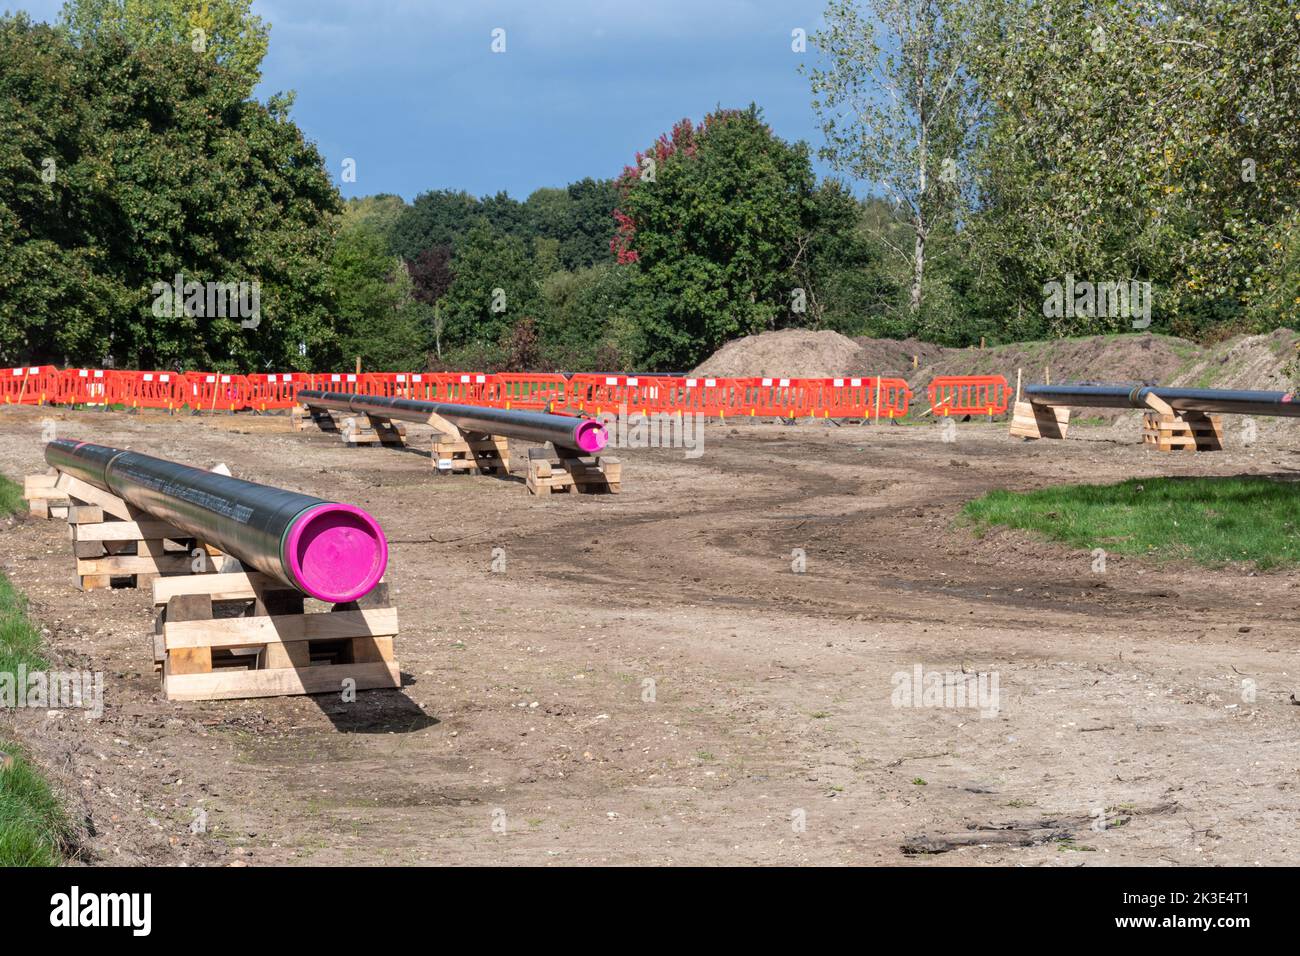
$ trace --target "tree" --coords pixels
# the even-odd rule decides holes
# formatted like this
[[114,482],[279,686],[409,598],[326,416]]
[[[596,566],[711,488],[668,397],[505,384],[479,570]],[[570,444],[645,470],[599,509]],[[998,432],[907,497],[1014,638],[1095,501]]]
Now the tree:
[[408,207],[400,196],[385,193],[370,196],[349,198],[344,205],[343,222],[344,226],[353,224],[364,225],[380,235],[391,252],[397,254],[393,246],[393,235],[397,222]]
[[756,105],[746,110],[724,110],[708,115],[697,131],[687,119],[641,154],[619,181],[623,197],[616,215],[619,224],[613,245],[621,263],[634,264],[643,362],[653,367],[678,369],[690,367],[730,338],[771,328],[792,306],[794,281],[791,272],[800,239],[812,226],[814,180],[806,144],[790,144],[772,134]]
[[450,245],[437,245],[420,253],[414,260],[407,263],[407,270],[410,275],[413,287],[413,295],[419,301],[431,306],[436,304],[449,289],[454,277],[451,267],[452,249]]
[[260,65],[267,51],[270,25],[251,12],[251,0],[67,0],[60,18],[78,44],[92,43],[110,33],[118,33],[136,47],[158,44],[178,44],[191,51],[205,55],[242,78],[245,95],[250,95],[260,78]]
[[[813,37],[830,62],[809,72],[816,110],[827,142],[820,153],[839,170],[883,188],[911,229],[910,248],[896,245],[883,231],[878,238],[909,264],[911,275],[909,306],[914,315],[920,310],[924,296],[928,240],[939,221],[955,217],[968,154],[977,123],[980,101],[967,72],[971,43],[965,4],[957,0],[870,0],[870,16],[865,16],[854,0],[832,0],[826,11],[827,28]],[[886,36],[877,40],[877,21]]]
[[558,257],[564,268],[572,271],[612,260],[610,242],[614,234],[613,212],[618,202],[618,189],[613,181],[587,178],[561,189],[551,188],[538,189],[524,202],[530,233],[534,238],[554,239],[559,243]]
[[1300,24],[1287,0],[1243,4],[1225,0],[1105,2],[1082,6],[1059,0],[1007,0],[986,23],[974,68],[994,107],[986,141],[980,150],[981,212],[971,221],[975,260],[989,266],[989,283],[1005,289],[1027,332],[1070,334],[1128,329],[1133,317],[1108,315],[1042,316],[1043,284],[1070,274],[1095,281],[1136,280],[1152,283],[1154,320],[1182,334],[1204,337],[1231,328],[1268,328],[1300,318],[1294,300],[1286,298],[1287,248],[1300,237],[1300,186],[1293,173],[1300,161]]
[[439,304],[442,348],[457,348],[474,343],[481,345],[498,343],[516,321],[534,312],[537,300],[537,280],[527,244],[519,237],[498,235],[485,219],[477,219],[457,246],[451,263],[454,279]]
[[[146,368],[181,366],[244,371],[268,366],[301,368],[337,354],[329,318],[325,266],[339,200],[318,153],[285,114],[246,98],[242,77],[179,46],[161,45],[142,52],[111,31],[77,48],[62,32],[17,16],[0,18],[0,179],[0,347],[38,358],[97,364],[110,357],[123,365]],[[159,287],[170,288],[178,276],[184,282],[258,285],[261,305],[257,319],[197,315],[183,309],[160,308]]]
[[423,251],[439,245],[453,246],[468,230],[480,213],[479,202],[465,191],[437,190],[420,194],[393,225],[392,250],[408,261],[413,260]]
[[428,308],[415,300],[410,279],[400,259],[390,254],[384,237],[376,230],[364,224],[351,224],[341,230],[330,260],[330,285],[333,295],[341,349],[345,357],[359,356],[367,366],[385,369],[409,368],[414,357],[422,356],[428,345],[427,322]]

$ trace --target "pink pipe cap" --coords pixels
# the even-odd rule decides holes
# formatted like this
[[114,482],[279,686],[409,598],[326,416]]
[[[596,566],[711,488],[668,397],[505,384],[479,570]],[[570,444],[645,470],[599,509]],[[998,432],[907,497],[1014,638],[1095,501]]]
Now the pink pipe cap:
[[311,508],[299,515],[290,529],[284,545],[284,555],[290,575],[307,594],[324,602],[341,603],[357,600],[373,589],[383,576],[388,558],[388,547],[385,535],[376,521],[364,511],[352,505],[329,503]]
[[586,420],[575,427],[574,437],[578,447],[582,450],[591,453],[599,452],[608,444],[608,431],[602,424],[593,420]]

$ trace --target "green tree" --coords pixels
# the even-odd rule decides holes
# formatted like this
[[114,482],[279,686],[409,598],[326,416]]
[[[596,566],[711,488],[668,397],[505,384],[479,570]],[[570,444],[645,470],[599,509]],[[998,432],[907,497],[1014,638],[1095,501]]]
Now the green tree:
[[792,307],[795,283],[791,272],[800,239],[812,228],[814,179],[805,143],[790,144],[773,135],[755,105],[748,109],[719,111],[707,116],[698,131],[686,120],[637,158],[637,165],[626,170],[620,182],[624,195],[618,213],[620,228],[617,243],[620,260],[636,266],[634,295],[640,312],[641,361],[652,368],[687,369],[731,337],[771,329]]
[[1286,296],[1287,258],[1300,234],[1300,183],[1293,173],[1300,163],[1300,22],[1288,0],[1177,0],[1075,4],[1060,0],[999,0],[986,21],[973,71],[994,106],[985,142],[978,153],[982,209],[971,221],[974,259],[987,267],[985,284],[1001,287],[1023,331],[1073,334],[1129,328],[1130,316],[1042,316],[1043,284],[1069,273],[1080,279],[1151,281],[1155,321],[1183,334],[1214,335],[1217,326],[1266,328],[1300,318],[1294,296]]
[[[309,366],[338,354],[329,317],[325,264],[339,201],[318,154],[281,110],[246,99],[243,78],[176,45],[161,45],[144,52],[113,31],[77,47],[61,32],[19,16],[0,18],[0,243],[0,347],[72,362],[98,363],[109,357],[129,367],[203,367],[227,370]],[[258,283],[261,313],[250,323],[172,310],[158,296],[180,276],[183,282]]]
[[452,262],[453,281],[439,303],[440,329],[439,344],[442,349],[457,348],[474,343],[480,345],[498,343],[517,321],[535,312],[538,296],[537,276],[528,245],[518,236],[499,236],[483,217],[475,221],[455,250]]
[[352,223],[340,231],[330,261],[329,274],[341,350],[346,357],[359,356],[366,367],[385,370],[397,370],[423,364],[423,357],[428,345],[429,309],[414,300],[411,281],[401,260],[390,253],[385,238],[369,225]]
[[62,9],[61,20],[78,43],[94,42],[110,33],[119,33],[136,47],[158,44],[178,44],[193,52],[206,55],[242,78],[245,94],[249,95],[260,79],[260,65],[267,51],[270,25],[251,12],[251,0],[68,0]]
[[981,101],[968,76],[967,67],[972,43],[965,0],[870,0],[866,12],[853,0],[832,0],[825,13],[827,25],[813,39],[826,58],[825,65],[809,71],[816,110],[827,142],[820,153],[839,170],[883,189],[896,208],[899,219],[910,226],[910,243],[895,244],[888,229],[878,233],[878,240],[909,265],[911,272],[909,306],[914,314],[920,311],[924,297],[928,242],[934,229],[957,214],[970,146],[976,129]]

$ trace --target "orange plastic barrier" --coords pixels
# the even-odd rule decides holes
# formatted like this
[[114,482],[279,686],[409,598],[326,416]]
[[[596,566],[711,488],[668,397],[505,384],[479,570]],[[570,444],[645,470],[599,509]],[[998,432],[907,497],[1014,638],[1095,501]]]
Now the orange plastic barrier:
[[545,410],[564,405],[568,400],[570,381],[560,374],[502,373],[489,377],[488,404],[505,409]]
[[934,414],[942,416],[976,414],[989,416],[1006,413],[1012,390],[1003,376],[992,376],[940,376],[933,379],[927,387],[929,401]]
[[597,416],[605,412],[619,414],[622,409],[628,414],[678,411],[672,396],[672,389],[679,380],[660,376],[639,376],[576,374],[568,381],[567,404]]
[[42,405],[53,400],[59,385],[59,371],[53,366],[27,366],[0,370],[0,403]]
[[295,404],[297,391],[307,387],[308,377],[305,373],[255,373],[244,377],[246,382],[245,407],[261,412],[271,409],[279,409],[288,408]]
[[[242,375],[207,372],[179,373],[92,369],[58,370],[51,366],[0,370],[0,403],[120,404],[129,407],[235,411],[246,409],[261,411],[291,407],[303,388],[521,409],[571,409],[588,414],[697,414],[722,419],[741,416],[792,419],[803,417],[860,419],[905,417],[912,393],[903,379],[864,377],[824,378],[726,378],[606,374],[478,373],[379,372],[367,373],[261,373]],[[1001,376],[952,376],[936,378],[929,386],[931,403],[939,414],[994,414],[1005,412],[1011,391]]]
[[120,404],[128,408],[157,408],[172,411],[182,406],[186,399],[186,377],[176,372],[150,372],[113,370],[109,372],[106,390],[108,404]]
[[247,380],[245,376],[210,372],[191,372],[185,374],[186,386],[186,404],[195,411],[199,412],[220,410],[232,412],[246,407]]
[[68,369],[60,371],[52,403],[64,405],[103,405],[107,404],[108,371],[101,369]]

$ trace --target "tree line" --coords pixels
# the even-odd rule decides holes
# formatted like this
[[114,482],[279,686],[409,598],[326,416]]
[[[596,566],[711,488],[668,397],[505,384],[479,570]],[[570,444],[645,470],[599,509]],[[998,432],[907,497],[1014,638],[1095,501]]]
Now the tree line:
[[[1150,328],[1204,340],[1295,323],[1300,305],[1300,125],[1300,17],[1286,0],[1128,0],[1080,5],[1060,0],[832,0],[805,62],[812,107],[825,135],[819,150],[838,175],[817,180],[811,146],[776,136],[758,106],[719,109],[661,132],[619,170],[518,198],[433,189],[408,202],[389,194],[342,201],[316,149],[289,118],[292,95],[252,99],[270,27],[250,14],[248,0],[72,1],[55,27],[15,15],[0,20],[0,361],[253,370],[335,368],[359,355],[368,368],[688,370],[731,337],[795,326],[957,345]],[[211,315],[212,286],[256,282],[258,314]]]

